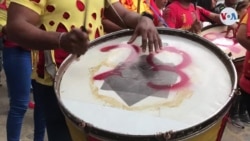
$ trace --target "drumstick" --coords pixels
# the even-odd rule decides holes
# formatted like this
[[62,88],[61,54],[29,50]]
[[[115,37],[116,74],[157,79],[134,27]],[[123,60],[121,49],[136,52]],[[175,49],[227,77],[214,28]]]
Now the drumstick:
[[142,0],[138,0],[137,5],[137,13],[140,13],[141,1]]
[[[86,9],[83,15],[84,16],[83,19],[83,24],[80,28],[82,31],[87,33],[86,25],[87,21],[87,15],[88,11],[87,13],[88,10],[89,0],[86,0],[85,3],[86,6],[87,4]],[[76,58],[78,58],[82,55],[78,54],[77,53]]]

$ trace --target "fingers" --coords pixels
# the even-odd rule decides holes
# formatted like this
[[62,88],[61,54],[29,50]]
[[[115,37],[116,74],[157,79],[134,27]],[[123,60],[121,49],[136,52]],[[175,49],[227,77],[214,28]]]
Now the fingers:
[[138,36],[137,30],[135,30],[131,38],[129,39],[128,44],[130,44],[134,42]]
[[141,35],[141,44],[142,52],[146,52],[146,51],[148,47],[148,50],[151,54],[153,51],[157,51],[156,52],[160,50],[162,46],[162,43],[159,35],[156,29],[156,31],[151,31],[151,30],[142,32],[139,34],[139,33],[136,29],[134,33],[128,42],[129,44],[134,42],[138,36]]
[[61,48],[70,53],[75,54],[78,56],[79,56],[83,54],[87,51],[89,45],[89,41],[88,34],[89,31],[84,32],[80,29],[72,29],[70,32],[66,33],[66,35],[61,38]]
[[148,45],[149,53],[152,53],[153,51],[154,39],[154,35],[152,33],[148,33]]
[[162,47],[162,42],[159,35],[157,34],[155,37],[154,43],[155,51],[158,52],[159,52],[160,49],[161,51]]
[[228,28],[226,32],[225,37],[228,37],[229,33],[229,32],[232,30]]

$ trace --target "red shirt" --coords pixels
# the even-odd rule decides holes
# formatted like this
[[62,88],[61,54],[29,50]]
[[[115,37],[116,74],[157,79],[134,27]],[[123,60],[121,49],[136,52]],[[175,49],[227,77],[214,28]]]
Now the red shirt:
[[[241,75],[239,84],[242,89],[249,94],[250,94],[250,50],[247,50],[244,62],[243,69],[243,74]],[[242,17],[244,18],[242,18],[240,23],[242,24],[246,24],[248,30],[247,31],[246,36],[249,37],[250,37],[250,17],[249,19],[250,12],[250,8],[248,8],[248,12]]]
[[197,7],[196,11],[195,8],[193,4],[191,2],[190,5],[187,7],[183,7],[179,1],[174,1],[169,5],[167,7],[163,13],[163,17],[165,21],[170,28],[176,28],[189,29],[196,18],[197,19],[201,21],[206,21],[206,18],[204,17],[208,17],[210,14],[210,12],[200,7]]

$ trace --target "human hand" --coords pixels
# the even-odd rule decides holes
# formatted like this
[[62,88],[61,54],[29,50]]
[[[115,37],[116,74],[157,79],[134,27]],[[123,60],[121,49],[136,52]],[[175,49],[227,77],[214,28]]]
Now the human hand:
[[233,38],[237,37],[236,36],[236,30],[238,26],[238,25],[236,22],[235,24],[227,26],[227,29],[225,37],[229,37],[229,34],[232,30],[233,34]]
[[148,46],[149,53],[150,52],[151,54],[151,52],[160,50],[162,46],[162,42],[159,35],[157,30],[153,23],[153,22],[150,18],[143,16],[142,16],[139,21],[132,36],[128,42],[129,43],[130,43],[134,42],[137,37],[141,35],[142,37],[142,43],[141,48],[142,46],[142,51],[145,52]]
[[201,22],[200,21],[196,19],[197,20],[194,20],[193,24],[192,24],[190,29],[187,31],[193,32],[191,33],[196,33],[196,34],[201,32],[202,26]]
[[82,55],[88,50],[89,44],[89,39],[88,35],[91,31],[90,30],[82,31],[82,29],[72,29],[70,32],[66,33],[61,33],[59,41],[60,48],[61,48],[67,52],[74,54],[76,54],[78,56]]

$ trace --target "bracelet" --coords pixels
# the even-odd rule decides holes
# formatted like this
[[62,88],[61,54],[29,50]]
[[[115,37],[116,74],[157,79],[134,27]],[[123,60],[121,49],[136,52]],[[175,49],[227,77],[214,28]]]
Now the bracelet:
[[144,16],[150,18],[151,20],[155,20],[154,19],[153,15],[145,11],[143,12],[142,12],[141,16]]
[[61,32],[58,38],[58,47],[60,50],[61,46],[61,42],[63,35],[67,34],[65,32]]

